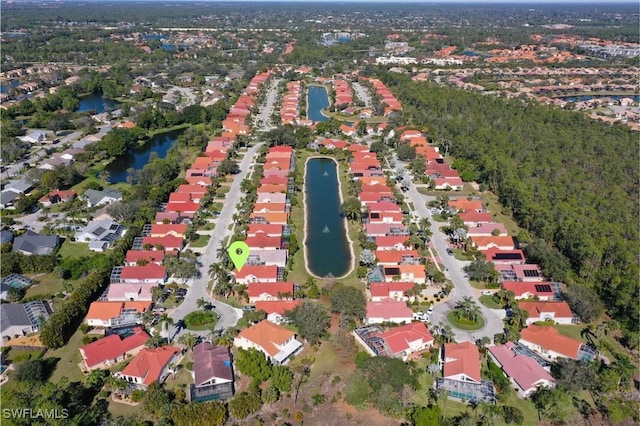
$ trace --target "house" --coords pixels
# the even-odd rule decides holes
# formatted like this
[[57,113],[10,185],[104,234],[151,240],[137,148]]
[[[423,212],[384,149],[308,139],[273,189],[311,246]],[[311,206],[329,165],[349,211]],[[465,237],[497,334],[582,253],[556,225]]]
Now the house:
[[56,189],[51,191],[47,194],[43,196],[38,200],[41,205],[45,207],[48,207],[54,204],[62,203],[66,203],[74,200],[77,195],[76,191],[72,190],[62,190]]
[[521,337],[519,342],[533,351],[552,361],[561,358],[568,358],[577,360],[584,359],[590,360],[594,353],[588,347],[578,340],[562,335],[553,326],[546,326],[530,325],[521,331]]
[[378,264],[385,266],[391,266],[404,264],[407,265],[413,265],[420,264],[422,259],[417,250],[376,250],[375,254]]
[[414,282],[395,282],[373,283],[373,281],[370,285],[371,302],[380,302],[386,299],[391,299],[405,302],[411,299],[407,294],[408,292],[413,290],[416,285]]
[[475,236],[485,236],[485,237],[497,235],[507,235],[508,232],[504,224],[500,223],[479,223],[475,226],[468,225],[467,235],[470,237]]
[[121,371],[114,374],[115,377],[123,379],[137,388],[142,389],[146,389],[151,383],[156,382],[162,383],[175,367],[169,365],[176,361],[181,351],[179,348],[171,346],[165,346],[154,348],[143,348],[138,352],[130,363]]
[[0,192],[0,208],[5,209],[9,208],[14,206],[14,201],[22,195],[21,193],[16,192],[8,190],[4,190]]
[[245,284],[261,282],[270,283],[277,283],[279,275],[277,266],[269,265],[271,266],[263,265],[245,265],[240,271],[234,270],[232,271],[238,284]]
[[502,280],[526,282],[543,282],[545,279],[539,265],[535,264],[495,264],[495,267],[501,275]]
[[288,212],[251,212],[250,217],[251,223],[270,224],[275,224],[286,225],[288,221]]
[[412,320],[412,311],[405,302],[389,299],[385,299],[378,302],[367,302],[366,315],[364,319],[364,324],[374,324],[386,322],[403,323],[410,323]]
[[15,180],[7,182],[2,192],[7,191],[13,192],[19,194],[25,194],[29,192],[34,186],[33,184],[24,178],[20,180]]
[[[521,249],[507,250],[502,250],[498,248],[492,248],[481,252],[485,255],[487,261],[491,262],[495,265],[524,264],[526,260],[524,253]],[[469,235],[469,232],[466,233]]]
[[448,201],[448,205],[450,209],[456,212],[461,212],[472,211],[481,212],[485,211],[485,207],[480,199],[476,199],[470,198],[461,197],[459,198],[455,198]]
[[516,388],[520,398],[527,398],[538,389],[542,387],[551,388],[555,387],[555,379],[534,359],[525,355],[520,354],[516,351],[515,346],[512,342],[508,342],[504,345],[492,346],[488,348],[489,354],[492,361],[502,369],[505,374]]
[[25,233],[14,238],[12,251],[21,253],[25,255],[47,255],[53,253],[60,243],[60,239],[58,235],[44,235],[38,234],[28,229]]
[[14,239],[14,235],[12,231],[8,230],[1,230],[0,233],[0,244],[11,243],[12,243]]
[[468,401],[478,401],[495,402],[495,390],[491,382],[482,380],[481,373],[480,354],[476,345],[468,341],[460,343],[448,343],[442,346],[441,357],[443,368],[443,377],[436,380],[436,387],[438,391],[442,390],[448,392],[448,397],[458,399],[464,399]]
[[252,248],[246,263],[246,265],[274,265],[283,269],[286,265],[288,254],[288,250],[282,249],[254,249]]
[[266,312],[267,316],[267,320],[276,324],[280,324],[285,320],[284,316],[286,312],[292,310],[302,302],[299,300],[259,300],[255,302],[256,311],[262,310]]
[[247,231],[247,237],[255,237],[261,235],[269,237],[281,237],[283,233],[284,226],[280,224],[250,224]]
[[195,402],[202,402],[212,400],[225,400],[233,396],[234,392],[234,377],[231,356],[228,348],[224,346],[214,346],[210,343],[205,341],[196,345],[193,349],[193,367],[192,374],[194,382],[190,387],[190,401]]
[[407,250],[411,249],[411,245],[409,242],[409,236],[383,236],[381,237],[375,237],[375,243],[378,250]]
[[527,312],[529,316],[526,322],[528,326],[536,322],[553,321],[557,324],[572,324],[573,314],[568,304],[564,301],[522,301],[517,304],[519,308]]
[[123,302],[115,301],[96,301],[90,304],[85,320],[88,326],[106,327],[111,327],[140,324],[141,320],[141,315],[150,308],[151,303],[147,301],[127,301]]
[[500,284],[504,290],[511,291],[514,293],[514,298],[517,300],[537,298],[537,300],[546,301],[554,299],[556,296],[554,289],[554,284],[550,282],[542,282],[538,283],[528,282],[504,281]]
[[169,235],[183,239],[186,233],[187,229],[187,224],[171,224],[151,224],[149,236],[154,237],[164,237]]
[[75,241],[80,242],[88,242],[101,241],[111,243],[119,238],[126,233],[126,228],[122,225],[110,219],[105,219],[101,220],[95,220],[88,223],[85,227],[81,228],[75,232]]
[[[263,232],[259,234],[251,237],[251,236],[246,239],[245,242],[251,249],[264,249],[277,250],[282,248],[282,240],[280,235],[271,237],[264,234]],[[276,226],[282,226],[281,224]]]
[[477,227],[482,224],[488,224],[494,222],[493,217],[491,213],[487,212],[467,211],[457,214],[466,226],[470,228]]
[[287,199],[287,194],[281,193],[273,193],[266,192],[262,193],[259,193],[256,202],[261,203],[271,203],[269,202],[278,203],[286,203]]
[[480,251],[487,250],[491,248],[498,248],[502,250],[513,250],[516,248],[514,244],[513,238],[509,236],[492,236],[488,237],[484,236],[472,236],[471,240],[474,246]]
[[43,142],[45,141],[47,136],[45,132],[39,131],[33,131],[28,133],[24,136],[20,136],[17,138],[24,142],[32,144],[37,143]]
[[127,266],[129,265],[122,266],[121,269],[118,282],[123,283],[137,284],[142,283],[149,283],[157,285],[163,284],[167,278],[166,268],[155,263],[150,263],[145,265]]
[[152,236],[143,237],[142,242],[143,248],[148,249],[167,251],[181,251],[183,243],[183,238],[177,237],[172,235],[168,235],[163,237],[150,237]]
[[258,301],[265,301],[283,299],[292,299],[294,292],[294,284],[290,282],[266,283],[260,282],[249,282],[247,289],[250,303],[255,303]]
[[161,265],[163,261],[165,254],[164,250],[128,250],[125,257],[125,265],[131,266],[142,265],[150,263],[156,263],[157,265]]
[[298,352],[302,349],[303,345],[295,337],[295,333],[281,326],[265,320],[253,326],[241,331],[234,340],[234,346],[244,349],[254,348],[263,353],[273,364],[284,365]]
[[122,201],[122,193],[114,189],[97,190],[91,189],[87,189],[81,197],[86,200],[88,207],[92,207],[109,204],[116,201]]
[[143,301],[152,302],[152,290],[158,286],[155,284],[111,284],[107,291],[107,301]]
[[439,190],[446,190],[461,191],[464,186],[462,179],[458,177],[453,177],[451,178],[437,178],[433,179],[434,183],[434,189]]
[[12,338],[21,337],[31,333],[38,332],[43,322],[49,319],[49,311],[43,301],[34,301],[23,304],[15,303],[4,303],[0,304],[0,330],[1,344]]
[[384,332],[377,326],[365,326],[355,330],[354,335],[357,341],[373,356],[386,356],[399,358],[406,362],[410,359],[412,355],[420,353],[431,347],[434,343],[434,339],[424,323],[418,322],[412,322],[412,323],[392,328]]
[[365,233],[368,237],[389,236],[400,236],[398,235],[408,236],[409,232],[403,224],[385,223],[366,223],[365,226]]
[[418,284],[422,284],[426,283],[426,279],[427,277],[424,265],[409,265],[401,264],[403,265],[389,266],[384,267],[385,280],[386,282],[399,281],[413,282]]
[[128,357],[136,355],[144,346],[146,342],[150,339],[150,335],[141,327],[135,327],[132,334],[124,338],[115,333],[103,338],[83,346],[79,348],[82,359],[81,368],[84,371],[97,369],[108,368],[124,360]]

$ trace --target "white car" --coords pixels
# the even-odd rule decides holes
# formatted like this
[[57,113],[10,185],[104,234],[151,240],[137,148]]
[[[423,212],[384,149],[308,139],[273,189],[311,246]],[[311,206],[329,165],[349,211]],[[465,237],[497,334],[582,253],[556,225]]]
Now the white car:
[[488,296],[493,295],[493,292],[489,290],[484,290],[483,292],[482,290],[482,295],[486,295]]
[[415,320],[424,321],[426,320],[426,315],[422,312],[416,312],[412,314],[412,318]]
[[434,309],[434,307],[432,306],[430,307],[429,307],[427,311],[427,315],[431,315],[433,313]]

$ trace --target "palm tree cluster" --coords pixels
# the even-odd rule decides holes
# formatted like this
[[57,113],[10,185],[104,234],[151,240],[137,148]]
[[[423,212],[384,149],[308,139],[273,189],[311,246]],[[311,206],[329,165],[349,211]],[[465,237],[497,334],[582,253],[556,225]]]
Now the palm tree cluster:
[[454,315],[456,319],[461,320],[467,320],[473,322],[477,322],[482,315],[480,307],[476,304],[472,298],[468,296],[466,296],[457,303],[454,311]]

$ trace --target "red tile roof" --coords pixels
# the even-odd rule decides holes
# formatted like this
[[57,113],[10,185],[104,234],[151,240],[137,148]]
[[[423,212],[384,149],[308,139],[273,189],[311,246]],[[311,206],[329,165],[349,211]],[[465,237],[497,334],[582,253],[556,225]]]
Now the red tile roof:
[[386,299],[379,302],[367,302],[367,309],[366,318],[373,318],[394,319],[398,318],[403,319],[405,318],[412,319],[412,310],[407,306],[405,302]]
[[144,385],[149,385],[159,379],[162,371],[170,361],[180,350],[180,348],[169,346],[154,348],[143,348],[121,372],[122,375],[141,378]]
[[133,335],[121,339],[119,335],[113,334],[81,347],[80,350],[86,363],[90,368],[106,361],[111,361],[123,356],[126,353],[144,345],[151,337],[140,327],[135,327]]
[[277,277],[278,267],[274,265],[246,265],[238,272],[235,268],[232,273],[235,275],[236,279],[244,279],[250,276],[255,276],[259,281],[262,279],[276,279]]
[[538,301],[528,302],[524,301],[518,303],[519,308],[529,312],[529,318],[538,318],[541,313],[550,312],[555,313],[555,318],[572,318],[573,314],[569,306],[566,302],[562,301],[549,302],[543,301]]
[[135,263],[139,260],[144,259],[150,262],[161,263],[164,258],[165,253],[161,250],[129,250],[126,254],[126,263]]
[[576,358],[582,342],[560,334],[553,326],[546,326],[542,327],[537,325],[530,325],[521,331],[521,339],[530,342],[547,350],[550,350],[570,358]]
[[543,380],[551,382],[555,382],[555,380],[541,365],[532,358],[524,355],[517,355],[511,350],[514,346],[513,342],[508,342],[504,345],[494,346],[487,348],[501,365],[505,373],[510,377],[525,391],[536,387],[537,383]]
[[247,292],[250,298],[254,298],[266,293],[270,295],[275,298],[280,294],[290,293],[289,294],[293,295],[294,291],[294,282],[288,282],[266,283],[257,282],[255,283],[249,283],[247,287]]
[[268,314],[276,313],[283,316],[286,311],[290,311],[292,310],[301,303],[301,300],[297,299],[295,300],[279,300],[259,301],[255,302],[256,310],[264,310]]
[[446,343],[444,349],[445,359],[453,359],[450,361],[445,361],[443,375],[445,378],[463,374],[478,382],[481,382],[481,369],[479,352],[477,346],[470,342],[465,342],[461,343]]
[[379,337],[383,338],[387,343],[393,354],[396,354],[409,349],[411,342],[420,341],[420,340],[425,343],[433,341],[434,339],[424,323],[418,322],[414,322],[412,323],[393,328],[380,334]]
[[372,297],[390,297],[390,292],[402,292],[403,294],[412,289],[415,285],[415,283],[409,282],[387,282],[383,283],[370,283],[370,292]]
[[243,330],[238,334],[237,338],[243,338],[254,343],[259,346],[272,357],[275,357],[281,350],[277,347],[283,345],[286,341],[295,336],[295,333],[283,327],[265,320],[253,326]]
[[272,237],[261,233],[253,237],[248,237],[244,242],[251,248],[274,248],[278,249],[281,248],[282,242],[281,237]]
[[409,257],[420,258],[420,255],[417,250],[376,250],[374,254],[379,263],[396,263],[398,264],[402,261],[403,257]]
[[166,270],[164,266],[161,266],[154,263],[150,263],[143,266],[123,266],[120,276],[122,280],[133,279],[137,279],[141,280],[146,279],[164,279],[166,276]]

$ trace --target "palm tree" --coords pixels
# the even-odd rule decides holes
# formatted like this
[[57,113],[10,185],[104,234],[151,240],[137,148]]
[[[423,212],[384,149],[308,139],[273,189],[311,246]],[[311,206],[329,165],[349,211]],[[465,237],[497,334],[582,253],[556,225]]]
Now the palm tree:
[[173,318],[169,317],[166,313],[162,315],[161,315],[158,321],[161,326],[162,329],[166,332],[167,342],[170,343],[171,339],[169,332],[169,330],[170,326],[174,324]]
[[191,352],[197,343],[197,336],[192,333],[188,332],[179,337],[178,342],[185,345]]
[[475,304],[473,300],[470,296],[465,296],[461,300],[457,302],[455,308],[456,312],[456,316],[458,319],[462,318],[466,318],[471,320],[470,313],[473,308]]
[[201,309],[208,305],[208,301],[203,297],[200,297],[196,302],[197,307]]

